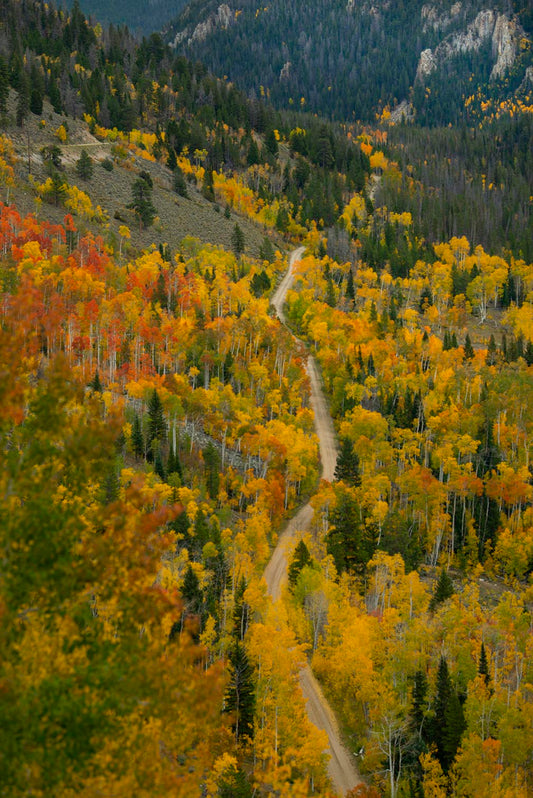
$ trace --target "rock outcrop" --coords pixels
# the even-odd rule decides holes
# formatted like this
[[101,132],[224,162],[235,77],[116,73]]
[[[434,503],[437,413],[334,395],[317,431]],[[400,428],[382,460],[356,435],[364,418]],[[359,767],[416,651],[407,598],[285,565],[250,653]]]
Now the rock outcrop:
[[[455,32],[447,36],[434,50],[426,49],[421,53],[416,75],[416,80],[424,82],[427,77],[436,69],[458,54],[470,52],[478,52],[487,42],[491,42],[491,50],[494,63],[491,72],[490,79],[494,80],[503,76],[513,65],[517,56],[519,39],[523,32],[518,24],[513,20],[492,10],[485,10],[479,12],[474,20],[467,26],[466,30]],[[424,6],[422,11],[424,24],[432,24],[435,30],[439,26],[434,7]],[[457,3],[452,9],[456,9],[456,16],[459,12],[461,3]]]
[[185,41],[189,44],[196,41],[203,41],[218,28],[228,28],[234,21],[235,15],[227,4],[221,4],[215,13],[210,15],[206,20],[198,24],[190,35],[188,28],[178,33],[174,40],[174,47]]

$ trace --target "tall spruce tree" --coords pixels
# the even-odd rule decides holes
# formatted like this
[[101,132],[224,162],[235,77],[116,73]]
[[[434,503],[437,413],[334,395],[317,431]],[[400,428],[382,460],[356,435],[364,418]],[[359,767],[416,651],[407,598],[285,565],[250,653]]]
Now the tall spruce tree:
[[202,452],[204,461],[205,477],[206,486],[209,497],[213,500],[217,500],[220,482],[219,470],[220,466],[220,459],[217,451],[213,443],[209,442]]
[[140,458],[144,456],[145,451],[144,440],[142,430],[141,421],[137,413],[135,414],[132,429],[132,446],[133,452],[136,458]]
[[442,742],[442,758],[441,763],[445,772],[449,770],[454,761],[458,749],[464,732],[467,726],[462,705],[457,692],[452,688],[448,703],[445,712],[445,724]]
[[373,528],[365,524],[365,519],[361,517],[361,508],[355,499],[348,493],[342,492],[338,499],[337,506],[331,514],[331,525],[327,535],[326,542],[327,551],[334,559],[335,565],[339,573],[346,571],[351,572],[362,571],[375,552],[376,546],[376,541]]
[[426,709],[428,686],[427,677],[423,670],[419,669],[415,673],[411,700],[410,719],[409,723],[412,733],[423,739],[424,737],[424,727],[426,719]]
[[249,661],[244,644],[238,640],[235,640],[229,655],[229,666],[230,678],[225,697],[224,711],[232,715],[232,727],[236,741],[241,741],[245,738],[254,738],[255,689],[253,671]]
[[433,709],[434,713],[431,725],[429,739],[430,743],[435,744],[439,761],[444,770],[447,760],[447,756],[445,752],[445,740],[447,724],[446,717],[446,712],[453,690],[446,659],[441,655],[437,675],[436,692]]
[[481,646],[480,655],[478,667],[478,673],[483,679],[487,687],[491,686],[490,685],[490,677],[488,661],[484,644],[482,641]]
[[155,440],[163,443],[166,439],[167,427],[162,403],[156,389],[154,389],[150,397],[148,405],[148,440],[150,444]]
[[89,180],[92,178],[94,171],[94,165],[92,159],[85,149],[82,149],[80,156],[76,164],[76,173],[81,179],[85,180]]
[[465,359],[470,360],[474,359],[474,351],[473,347],[469,333],[467,333],[465,338],[464,351],[464,355]]
[[133,197],[132,201],[128,207],[134,210],[139,220],[140,229],[151,226],[157,213],[152,201],[152,192],[153,184],[148,172],[143,171],[135,181],[132,186],[132,193]]
[[439,604],[443,602],[452,596],[454,592],[453,583],[445,568],[443,567],[440,573],[434,593],[430,602],[429,609],[433,612]]
[[357,487],[361,484],[360,470],[359,465],[359,458],[354,450],[353,443],[347,438],[341,439],[341,445],[337,460],[334,477],[338,481],[343,481],[347,484]]
[[231,245],[234,252],[238,258],[244,252],[245,246],[245,241],[244,234],[237,222],[233,229],[231,236]]
[[23,68],[19,84],[19,93],[16,108],[16,122],[17,126],[22,127],[29,111],[30,105],[30,87],[28,75]]
[[302,538],[300,540],[295,549],[290,563],[288,569],[288,578],[290,590],[295,587],[299,575],[303,568],[311,563],[312,559],[307,546]]

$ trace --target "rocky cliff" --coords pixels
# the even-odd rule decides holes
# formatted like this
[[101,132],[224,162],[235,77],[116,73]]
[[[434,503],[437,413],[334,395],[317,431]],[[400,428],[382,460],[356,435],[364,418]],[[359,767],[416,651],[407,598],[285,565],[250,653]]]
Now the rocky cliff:
[[[427,48],[421,52],[415,79],[422,82],[437,69],[445,67],[448,61],[460,54],[479,52],[483,46],[489,43],[493,62],[489,79],[494,80],[502,77],[515,63],[520,41],[524,35],[524,31],[516,20],[491,9],[486,9],[479,12],[473,21],[463,30],[454,31],[445,37],[434,50]],[[461,10],[461,3],[456,3],[452,8],[450,14],[439,16],[434,6],[424,6],[422,10],[422,22],[425,27],[431,26],[435,30],[444,31],[450,24],[453,18],[458,16]]]

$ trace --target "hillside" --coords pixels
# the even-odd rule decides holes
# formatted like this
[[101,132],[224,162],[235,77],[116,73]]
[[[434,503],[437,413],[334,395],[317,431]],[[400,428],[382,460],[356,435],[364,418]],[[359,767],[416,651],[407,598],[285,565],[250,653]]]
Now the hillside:
[[412,105],[403,112],[429,125],[459,121],[465,114],[465,99],[478,91],[494,93],[499,99],[531,93],[531,12],[515,3],[515,16],[510,11],[509,4],[498,0],[427,3],[422,0],[363,2],[319,2],[287,4],[275,1],[262,8],[250,1],[221,5],[214,1],[206,4],[192,1],[165,33],[179,52],[205,63],[215,74],[224,75],[257,98],[266,94],[277,107],[297,107],[345,121],[358,120],[372,122],[383,110],[392,111],[407,100]]
[[[160,30],[168,24],[169,20],[173,19],[185,3],[178,0],[151,0],[147,3],[134,0],[80,0],[79,5],[84,14],[102,25],[127,26],[132,33],[140,35],[147,35]],[[77,0],[71,1],[66,4],[70,9]]]

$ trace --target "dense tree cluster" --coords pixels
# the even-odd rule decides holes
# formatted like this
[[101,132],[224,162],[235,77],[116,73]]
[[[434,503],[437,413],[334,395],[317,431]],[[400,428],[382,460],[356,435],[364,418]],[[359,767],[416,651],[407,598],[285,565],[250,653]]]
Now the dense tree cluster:
[[[197,24],[215,16],[219,5],[216,0],[206,3],[195,0],[187,5],[175,23],[170,26],[169,39],[176,37],[177,49],[194,60],[199,59],[216,74],[223,75],[257,96],[265,92],[278,107],[301,107],[321,115],[346,121],[356,119],[371,123],[383,108],[392,108],[403,100],[411,99],[418,119],[424,124],[434,125],[460,121],[465,113],[465,100],[479,90],[487,91],[494,58],[490,37],[481,50],[461,50],[423,82],[416,79],[420,54],[427,48],[435,49],[448,35],[464,30],[487,5],[502,13],[510,13],[509,3],[499,0],[482,3],[477,0],[467,0],[450,12],[453,2],[436,5],[438,19],[431,19],[430,6],[422,0],[404,0],[393,5],[383,2],[314,2],[291,4],[273,1],[265,9],[250,0],[240,3],[238,16],[227,25],[213,24],[203,38],[192,35]],[[499,98],[511,96],[517,91],[531,62],[531,50],[521,51],[513,75],[489,86]],[[524,3],[515,2],[515,8],[526,28],[531,25],[531,14]]]

